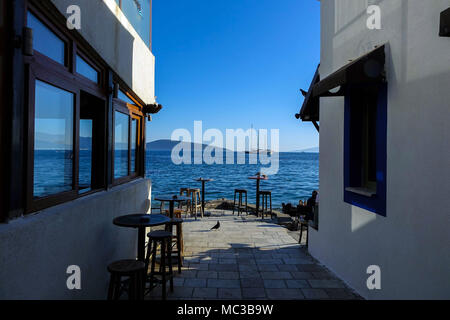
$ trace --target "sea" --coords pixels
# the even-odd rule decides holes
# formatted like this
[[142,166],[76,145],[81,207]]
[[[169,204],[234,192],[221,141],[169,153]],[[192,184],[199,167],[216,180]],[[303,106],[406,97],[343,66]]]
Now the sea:
[[[246,154],[244,164],[237,164],[237,153],[235,153],[234,164],[226,164],[225,153],[222,164],[176,164],[172,160],[171,151],[164,151],[148,150],[146,156],[146,177],[152,179],[152,199],[159,195],[168,195],[179,194],[180,188],[201,188],[201,183],[196,181],[198,178],[214,179],[206,184],[205,200],[226,199],[233,199],[235,189],[247,189],[249,203],[256,204],[256,181],[248,179],[270,165],[250,164],[250,155]],[[319,188],[319,153],[302,153],[281,153],[272,155],[268,158],[278,155],[279,159],[277,174],[268,175],[268,180],[261,181],[260,190],[267,190],[272,192],[272,198],[273,208],[281,208],[283,203],[297,204],[299,200],[305,200],[310,197],[311,193]],[[72,161],[70,156],[64,151],[40,150],[35,153],[34,196],[44,196],[70,190],[71,186]],[[91,166],[91,152],[83,150],[80,153],[80,175],[79,180],[80,186],[90,184]],[[115,163],[120,163],[118,158]],[[126,165],[126,161],[121,163]]]
[[[146,164],[146,176],[152,180],[152,195],[178,194],[181,188],[201,188],[201,183],[196,181],[198,178],[213,179],[213,181],[206,183],[206,189],[205,196],[206,200],[224,199],[233,199],[235,189],[246,189],[248,193],[248,201],[252,204],[256,203],[256,181],[248,179],[270,165],[251,164],[247,154],[245,164],[237,164],[237,160],[232,164],[226,164],[225,154],[223,164],[173,164],[170,151],[147,151]],[[311,196],[312,191],[319,189],[319,153],[306,153],[296,152],[294,153],[279,153],[279,168],[277,173],[268,176],[268,180],[261,181],[260,190],[272,191],[272,198],[273,208],[281,208],[283,203],[297,204],[299,200],[305,200]]]

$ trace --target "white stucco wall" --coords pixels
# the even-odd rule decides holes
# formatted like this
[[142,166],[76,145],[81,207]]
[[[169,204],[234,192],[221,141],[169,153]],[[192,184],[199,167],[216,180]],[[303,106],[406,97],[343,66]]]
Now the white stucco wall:
[[[151,180],[141,179],[133,182],[78,199],[78,200],[44,210],[33,215],[14,220],[7,224],[0,224],[0,300],[7,299],[106,299],[109,276],[106,268],[108,264],[116,260],[132,258],[136,257],[137,239],[137,230],[115,226],[112,222],[115,217],[131,213],[150,212]],[[69,265],[78,265],[81,269],[81,290],[68,290],[66,284],[67,277],[66,270]]]
[[155,72],[155,58],[149,48],[134,29],[114,0],[103,0],[99,1],[85,0],[51,0],[62,14],[68,17],[67,8],[72,5],[78,5],[81,10],[81,28],[80,33],[85,38],[110,66],[145,103],[150,104],[155,102],[154,76]]
[[[321,98],[320,123],[320,221],[319,232],[310,228],[310,252],[363,296],[370,299],[413,299],[450,298],[450,191],[450,39],[438,37],[440,12],[450,7],[450,0],[384,0],[378,1],[356,0],[364,4],[351,12],[344,6],[335,6],[338,1],[321,0],[321,79],[379,44],[388,43],[386,67],[388,82],[387,165],[387,217],[382,217],[343,202],[344,98]],[[382,30],[367,30],[366,25],[366,4],[379,4],[382,16]],[[369,265],[379,265],[381,269],[381,290],[368,290],[366,286],[367,275],[366,270]]]

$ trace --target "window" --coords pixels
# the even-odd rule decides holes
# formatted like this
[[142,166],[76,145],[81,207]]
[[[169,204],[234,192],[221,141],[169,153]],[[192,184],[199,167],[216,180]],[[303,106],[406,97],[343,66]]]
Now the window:
[[68,191],[73,189],[73,160],[74,156],[73,135],[74,111],[74,94],[38,80],[35,82],[35,116],[34,169],[34,182],[33,197],[37,198]]
[[94,82],[97,83],[99,82],[99,72],[94,68],[79,55],[77,55],[76,58],[76,72],[81,75]]
[[79,158],[79,193],[85,193],[94,190],[102,189],[105,185],[105,172],[104,168],[105,160],[105,143],[106,139],[105,126],[105,120],[106,112],[104,100],[98,98],[82,90],[80,96],[80,119],[79,142],[80,147]]
[[34,49],[42,54],[59,63],[65,65],[65,59],[66,45],[64,41],[62,40],[46,26],[38,19],[35,15],[28,11],[27,18],[27,26],[33,30],[33,41]]
[[142,171],[141,168],[142,145],[141,141],[142,137],[142,121],[143,115],[135,101],[133,101],[126,92],[118,89],[117,97],[114,101],[114,171],[114,183],[117,184],[130,180],[131,178],[139,176]]
[[344,182],[345,186],[344,199],[347,202],[378,214],[385,215],[386,205],[386,137],[387,115],[387,88],[385,84],[380,86],[358,87],[349,88],[345,98],[345,113]]
[[[28,78],[27,87],[28,107],[27,140],[26,213],[32,213],[106,188],[107,184],[123,183],[143,174],[141,143],[143,130],[141,106],[124,92],[120,92],[120,98],[112,98],[114,111],[111,118],[107,117],[108,86],[104,78],[107,66],[98,58],[92,48],[87,48],[76,41],[62,24],[58,29],[33,4],[29,4],[31,11],[27,11],[28,24],[34,31],[35,56],[24,56]],[[109,138],[114,139],[111,147],[108,143]],[[110,129],[113,137],[107,137]]]
[[137,156],[138,144],[138,123],[139,120],[135,118],[132,118],[131,127],[131,155],[130,159],[131,163],[131,166],[130,171],[134,173],[138,171],[137,168],[137,164],[136,160]]
[[128,176],[129,165],[128,161],[129,141],[129,116],[121,112],[115,110],[114,139],[114,175],[115,179],[124,177]]

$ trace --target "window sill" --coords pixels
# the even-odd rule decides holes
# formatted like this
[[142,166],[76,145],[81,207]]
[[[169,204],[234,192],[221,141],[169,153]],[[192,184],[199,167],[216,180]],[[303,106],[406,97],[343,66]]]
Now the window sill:
[[369,197],[369,198],[374,196],[375,194],[376,196],[376,191],[369,189],[361,187],[348,187],[344,189],[346,190],[345,191],[354,193],[362,196]]

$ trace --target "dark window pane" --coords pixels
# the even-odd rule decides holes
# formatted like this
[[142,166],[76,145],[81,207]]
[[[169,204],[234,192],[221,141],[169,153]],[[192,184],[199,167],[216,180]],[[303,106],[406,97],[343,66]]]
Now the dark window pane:
[[114,175],[116,179],[121,177],[128,176],[128,151],[129,143],[128,145],[129,129],[129,116],[117,111],[115,113],[115,125],[114,148]]
[[57,62],[65,65],[65,43],[48,28],[36,17],[32,13],[28,12],[27,19],[27,26],[33,29],[33,41],[34,49],[47,56]]
[[136,103],[128,97],[125,93],[120,90],[118,92],[118,99],[119,99],[129,104],[136,105]]
[[78,55],[76,57],[76,72],[81,75],[87,78],[96,83],[98,83],[98,79],[99,75],[97,71],[92,67],[82,58]]
[[55,87],[40,81],[36,81],[35,96],[35,141],[34,164],[34,197],[41,197],[66,191],[72,190],[73,146],[73,134],[74,94]]
[[80,119],[80,139],[79,172],[79,189],[80,193],[87,192],[91,190],[91,184],[92,176],[91,178],[92,170],[92,137],[93,121],[90,119]]
[[127,0],[122,2],[122,10],[125,15],[141,38],[147,46],[150,46],[150,26],[151,22],[150,19],[151,15],[150,8],[150,0]]
[[133,172],[137,172],[136,161],[137,139],[137,128],[138,128],[137,124],[138,120],[136,119],[132,119],[131,136],[131,171]]

